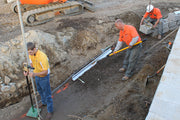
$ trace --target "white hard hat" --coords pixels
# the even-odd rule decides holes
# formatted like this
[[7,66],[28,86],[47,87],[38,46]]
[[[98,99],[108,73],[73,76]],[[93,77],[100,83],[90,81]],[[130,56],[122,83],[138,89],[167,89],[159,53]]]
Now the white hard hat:
[[152,5],[148,5],[146,9],[146,12],[151,12],[154,8],[154,6]]

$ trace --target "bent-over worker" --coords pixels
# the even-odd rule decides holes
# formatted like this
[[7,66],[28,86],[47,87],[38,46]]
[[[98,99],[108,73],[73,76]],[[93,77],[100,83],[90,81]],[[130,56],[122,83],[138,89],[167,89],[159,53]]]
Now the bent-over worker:
[[114,50],[114,52],[120,49],[123,43],[123,42],[127,44],[129,47],[129,49],[127,49],[125,57],[123,63],[123,67],[118,70],[121,72],[125,72],[125,76],[121,79],[124,80],[126,80],[130,78],[133,74],[134,69],[138,59],[142,46],[142,44],[141,43],[135,46],[132,46],[136,43],[140,41],[141,41],[141,39],[135,27],[132,27],[134,26],[124,24],[122,20],[121,19],[117,19],[115,22],[115,24],[116,28],[120,30],[119,35],[119,39]]
[[140,24],[141,26],[144,22],[145,19],[145,22],[149,22],[153,24],[153,30],[157,25],[158,27],[158,39],[161,39],[163,31],[163,30],[162,15],[160,9],[158,8],[156,8],[152,5],[148,5],[146,9],[146,12],[141,20]]

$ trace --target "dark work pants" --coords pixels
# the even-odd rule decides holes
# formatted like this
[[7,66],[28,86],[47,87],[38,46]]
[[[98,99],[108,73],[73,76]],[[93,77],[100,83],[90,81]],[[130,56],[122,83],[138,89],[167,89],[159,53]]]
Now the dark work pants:
[[139,44],[135,46],[130,49],[127,49],[125,57],[123,63],[123,68],[127,69],[126,70],[125,74],[127,77],[131,77],[133,75],[133,71],[134,69],[140,54],[142,46],[141,42],[140,44]]
[[[157,26],[158,28],[158,34],[161,35],[162,35],[163,31],[163,25],[162,18],[161,18]],[[148,21],[154,25],[157,20],[158,19],[153,19],[148,16],[146,19]]]

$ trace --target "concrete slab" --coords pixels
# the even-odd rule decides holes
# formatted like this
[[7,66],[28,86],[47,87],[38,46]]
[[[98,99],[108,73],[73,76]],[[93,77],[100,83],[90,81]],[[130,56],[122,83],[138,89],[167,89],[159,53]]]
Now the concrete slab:
[[180,120],[180,97],[180,68],[180,44],[180,28],[178,31],[173,45],[164,70],[162,76],[155,94],[154,98],[150,107],[149,112],[145,120]]

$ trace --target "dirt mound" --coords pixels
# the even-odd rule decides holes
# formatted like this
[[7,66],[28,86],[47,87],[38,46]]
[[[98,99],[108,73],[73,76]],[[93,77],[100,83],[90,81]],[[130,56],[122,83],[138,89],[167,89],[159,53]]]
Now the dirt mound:
[[139,17],[137,13],[136,15],[136,13],[131,11],[126,11],[128,12],[125,12],[116,16],[115,19],[121,18],[126,24],[129,24],[135,26],[138,31],[139,28],[139,22],[141,19],[140,15]]
[[93,18],[84,18],[72,19],[74,20],[70,19],[63,19],[56,21],[60,23],[59,24],[57,28],[55,29],[60,30],[64,28],[71,27],[78,30],[82,30],[86,29],[90,26],[92,25],[92,21],[96,21],[96,18],[92,17]]

